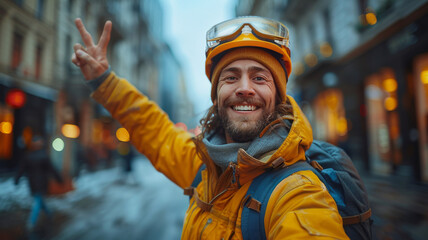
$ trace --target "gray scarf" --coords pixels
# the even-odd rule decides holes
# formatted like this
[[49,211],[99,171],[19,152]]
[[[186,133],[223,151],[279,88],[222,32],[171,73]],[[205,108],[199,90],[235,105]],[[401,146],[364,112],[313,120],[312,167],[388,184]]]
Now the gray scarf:
[[237,154],[239,149],[241,148],[247,152],[247,153],[255,158],[257,158],[268,152],[278,149],[288,135],[288,129],[284,126],[277,126],[271,131],[269,131],[260,138],[258,137],[252,141],[243,143],[231,143],[227,144],[224,135],[219,131],[214,131],[206,135],[202,140],[206,147],[209,155],[216,165],[220,166],[224,171],[228,166],[230,162],[237,162]]

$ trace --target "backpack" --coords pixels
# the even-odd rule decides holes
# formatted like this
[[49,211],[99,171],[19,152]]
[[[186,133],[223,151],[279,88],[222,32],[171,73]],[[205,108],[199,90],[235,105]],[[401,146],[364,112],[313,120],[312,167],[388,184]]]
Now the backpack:
[[[271,194],[277,185],[284,179],[294,173],[305,170],[310,170],[315,173],[318,177],[326,186],[330,194],[336,202],[339,212],[343,220],[344,228],[346,233],[351,240],[356,239],[372,239],[372,234],[371,227],[372,223],[371,216],[371,210],[369,206],[367,194],[363,183],[357,171],[348,155],[341,149],[333,145],[322,141],[314,140],[311,146],[306,152],[306,161],[299,161],[289,166],[284,166],[271,169],[260,175],[253,180],[245,196],[245,206],[242,211],[241,224],[241,228],[244,239],[266,239],[266,235],[264,227],[264,217],[268,201]],[[196,187],[201,180],[201,171],[205,168],[204,164],[200,169],[193,182],[191,187]]]

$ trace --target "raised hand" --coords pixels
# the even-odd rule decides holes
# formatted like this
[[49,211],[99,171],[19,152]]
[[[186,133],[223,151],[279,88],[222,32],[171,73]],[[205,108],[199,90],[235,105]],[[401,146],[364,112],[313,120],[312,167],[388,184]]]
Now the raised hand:
[[108,69],[109,65],[107,57],[107,48],[110,38],[112,26],[112,22],[108,21],[105,23],[103,31],[101,36],[98,42],[98,44],[94,45],[93,40],[91,34],[87,31],[80,18],[77,18],[75,21],[76,26],[79,31],[83,41],[85,47],[78,43],[74,44],[74,52],[72,56],[72,61],[75,65],[79,67],[86,80],[90,80],[95,78],[101,75]]

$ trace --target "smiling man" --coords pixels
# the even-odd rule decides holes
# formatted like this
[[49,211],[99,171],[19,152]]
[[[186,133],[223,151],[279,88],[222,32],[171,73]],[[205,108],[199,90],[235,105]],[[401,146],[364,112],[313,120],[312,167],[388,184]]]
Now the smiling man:
[[241,17],[217,24],[207,32],[206,73],[212,84],[211,97],[213,104],[201,122],[203,133],[194,138],[174,125],[160,108],[125,80],[118,77],[110,71],[106,55],[112,24],[107,22],[99,42],[96,46],[80,19],[75,20],[85,46],[76,43],[72,60],[81,70],[93,90],[92,97],[105,106],[118,121],[130,132],[131,140],[138,150],[148,157],[157,170],[164,174],[191,196],[183,227],[182,239],[244,239],[247,234],[250,238],[285,239],[347,239],[335,201],[317,176],[311,170],[299,171],[281,180],[271,194],[264,210],[264,217],[261,223],[263,231],[252,234],[252,230],[245,227],[250,218],[243,213],[244,207],[260,212],[260,203],[249,197],[247,193],[254,179],[263,174],[273,172],[279,166],[290,166],[300,161],[305,161],[305,151],[309,149],[313,139],[311,127],[294,99],[286,94],[286,84],[291,71],[290,51],[288,47],[288,30],[283,24],[269,19],[257,17]]

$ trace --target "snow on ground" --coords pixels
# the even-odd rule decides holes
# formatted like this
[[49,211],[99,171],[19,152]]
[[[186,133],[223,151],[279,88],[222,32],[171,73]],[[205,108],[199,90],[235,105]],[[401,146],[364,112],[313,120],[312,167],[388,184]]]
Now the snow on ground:
[[[149,161],[142,157],[134,160],[132,176],[126,176],[120,167],[83,173],[74,182],[75,190],[59,197],[49,197],[46,202],[53,211],[67,217],[52,238],[61,239],[141,239],[143,235],[145,239],[180,239],[182,226],[185,212],[188,206],[188,197],[183,195],[183,191],[163,175],[155,170]],[[0,211],[5,212],[18,208],[30,210],[32,202],[26,182],[26,178],[21,178],[21,182],[17,187],[13,183],[13,178],[0,180]]]

